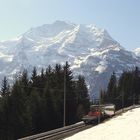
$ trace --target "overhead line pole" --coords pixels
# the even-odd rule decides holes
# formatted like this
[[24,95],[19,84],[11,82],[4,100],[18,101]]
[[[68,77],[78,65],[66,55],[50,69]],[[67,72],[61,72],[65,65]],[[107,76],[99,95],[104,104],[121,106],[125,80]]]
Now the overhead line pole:
[[100,114],[101,116],[101,92],[99,95],[99,104],[98,102],[99,106],[99,110],[98,108],[99,113],[98,116],[99,114],[98,119],[98,124],[100,124],[101,118]]
[[135,94],[133,94],[133,108],[135,105]]
[[122,112],[124,112],[124,90],[122,93]]
[[64,99],[64,104],[63,117],[63,127],[67,126],[66,125],[66,121],[65,123],[66,117],[66,67],[64,67],[64,97],[63,101]]

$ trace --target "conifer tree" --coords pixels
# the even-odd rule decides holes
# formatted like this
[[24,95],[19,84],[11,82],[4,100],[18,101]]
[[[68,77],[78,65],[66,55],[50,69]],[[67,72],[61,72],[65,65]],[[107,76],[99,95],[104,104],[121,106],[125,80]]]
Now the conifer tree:
[[28,86],[29,79],[28,78],[28,73],[26,69],[24,69],[20,78],[19,79],[22,85],[24,86]]
[[31,77],[32,83],[33,88],[34,87],[37,86],[37,72],[36,67],[34,67],[32,73]]
[[[0,139],[5,140],[14,140],[18,138],[33,134],[42,132],[57,128],[63,126],[64,94],[64,85],[66,89],[66,99],[65,97],[66,103],[66,125],[72,124],[80,120],[80,119],[87,109],[88,104],[89,102],[87,90],[84,77],[80,76],[77,82],[73,77],[72,71],[70,70],[70,66],[67,61],[63,67],[58,64],[52,69],[50,65],[46,70],[46,72],[42,69],[40,74],[37,75],[37,71],[35,66],[32,73],[31,80],[29,80],[27,70],[24,70],[21,75],[17,78],[15,82],[12,86],[9,92],[9,96],[5,96],[4,98],[0,98],[0,130],[3,129],[3,131],[0,131]],[[7,92],[7,81],[5,77],[2,87],[3,94]],[[53,124],[52,122],[53,119]]]
[[[72,72],[70,69],[70,65],[68,63],[67,61],[63,68],[64,72],[63,74],[64,76],[65,81],[64,79],[64,85],[66,85],[66,94],[65,92],[66,96],[66,122],[67,126],[69,124],[75,123],[77,118],[76,117],[76,111],[77,111],[76,107],[77,103],[76,98],[77,97],[75,92],[74,89],[74,84]],[[71,117],[72,116],[74,117]]]
[[107,91],[109,102],[113,102],[113,100],[116,94],[117,82],[116,76],[114,72],[113,73],[111,76],[110,80],[108,84]]
[[36,90],[37,89],[33,89],[31,92],[29,99],[28,105],[29,105],[32,118],[32,133],[35,134],[41,132],[41,126],[42,124],[40,122],[41,118],[42,120],[41,115],[42,115],[40,111],[44,108],[40,108],[42,107],[42,102],[41,98]]
[[[82,116],[86,114],[89,110],[89,104],[90,106],[89,102],[89,98],[88,91],[85,81],[85,80],[83,76],[79,75],[78,78],[77,82],[76,83],[76,91],[75,89],[77,96],[77,102],[78,106],[77,111],[77,116],[79,120],[80,120]],[[81,111],[81,115],[80,113]]]
[[31,89],[29,87],[29,82],[28,75],[28,71],[25,69],[24,69],[21,75],[18,79],[19,85],[23,91],[25,93],[23,94],[27,94],[24,96],[28,96],[30,93]]
[[4,79],[2,81],[1,94],[1,96],[6,97],[4,96],[9,96],[10,92],[9,89],[10,91],[10,85],[9,87],[8,81],[6,77],[4,77]]
[[27,103],[27,95],[23,89],[20,84],[20,79],[19,81],[17,80],[13,86],[12,92],[10,98],[9,104],[10,109],[9,114],[10,118],[9,122],[13,128],[12,134],[13,132],[14,136],[14,140],[15,139],[22,137],[23,137],[30,134],[31,130],[31,124],[32,126],[31,121],[32,123],[31,119],[31,115],[29,111],[29,109]]
[[135,99],[135,101],[137,104],[140,96],[140,85],[139,87],[140,83],[140,72],[138,67],[137,66],[133,72],[133,96]]

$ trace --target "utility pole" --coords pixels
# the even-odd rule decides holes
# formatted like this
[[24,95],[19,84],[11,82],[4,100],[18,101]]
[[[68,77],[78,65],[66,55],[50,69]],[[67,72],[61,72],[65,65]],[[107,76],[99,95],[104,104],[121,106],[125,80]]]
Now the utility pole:
[[122,90],[122,112],[124,112],[124,92]]
[[66,65],[64,68],[64,97],[63,101],[64,99],[64,104],[63,117],[63,127],[67,126],[66,125],[66,121],[65,123],[66,117]]
[[135,94],[133,94],[133,107],[135,107]]
[[98,124],[100,124],[101,116],[100,117],[101,113],[101,92],[99,95],[99,105],[98,112],[99,110],[98,120]]

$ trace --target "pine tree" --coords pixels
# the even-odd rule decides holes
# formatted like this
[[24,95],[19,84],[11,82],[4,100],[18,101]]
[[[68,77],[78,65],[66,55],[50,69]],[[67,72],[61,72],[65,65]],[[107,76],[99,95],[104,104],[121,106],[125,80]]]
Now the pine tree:
[[5,140],[14,140],[14,133],[12,133],[13,131],[13,127],[11,126],[10,119],[10,111],[9,100],[10,96],[4,96],[4,98],[0,98],[0,139]]
[[137,104],[140,96],[140,87],[139,89],[140,81],[140,72],[138,67],[137,66],[133,72],[133,96],[135,99],[135,101]]
[[50,64],[46,70],[45,75],[47,78],[52,74],[52,67],[51,68]]
[[107,94],[105,90],[101,89],[100,94],[100,102],[101,104],[105,104],[107,101]]
[[45,75],[44,74],[44,69],[42,67],[41,72],[41,77],[43,80]]
[[[65,92],[66,96],[66,123],[67,125],[75,123],[77,118],[76,111],[77,113],[77,107],[76,109],[77,103],[76,98],[77,96],[74,90],[74,84],[72,72],[70,69],[70,65],[68,63],[67,61],[63,68],[64,74],[63,72],[64,78],[64,84],[66,88],[66,94]],[[71,117],[72,116],[74,117]]]
[[56,99],[53,101],[53,103],[54,109],[56,113],[56,118],[57,122],[56,123],[58,127],[59,125],[59,127],[63,125],[63,109],[64,101],[63,103],[64,91],[64,84],[63,82],[64,78],[62,66],[58,64],[56,64],[54,69],[54,73],[53,84],[56,85],[52,87],[54,87],[52,93],[52,98]]
[[29,95],[31,90],[29,86],[29,84],[28,71],[25,69],[24,69],[21,75],[18,80],[19,82],[19,86],[20,86],[24,93],[24,95],[25,93],[27,97]]
[[[55,116],[57,113],[56,111],[55,113],[54,104],[54,103],[56,99],[54,98],[53,97],[53,90],[50,89],[50,80],[49,83],[46,83],[44,94],[44,105],[43,107],[44,109],[42,113],[45,115],[43,115],[44,117],[42,119],[43,125],[41,125],[45,128],[43,129],[49,130],[54,129],[56,126],[57,128],[56,124],[57,118],[55,118]],[[53,124],[52,122],[53,119]]]
[[115,73],[113,71],[113,75],[112,73],[110,80],[108,84],[107,91],[109,102],[113,102],[114,99],[116,95],[117,81]]
[[9,114],[10,118],[9,120],[12,127],[12,131],[11,134],[12,132],[14,136],[14,140],[15,139],[29,135],[31,131],[31,116],[27,102],[28,100],[27,95],[23,89],[20,84],[20,79],[18,82],[17,80],[13,86],[12,92],[10,97],[9,104],[10,104],[9,107],[9,111],[10,109]]
[[10,91],[10,85],[9,87],[8,81],[6,77],[4,77],[4,79],[2,81],[1,94],[1,96],[6,97],[4,96],[9,96],[10,92],[9,89]]
[[36,67],[34,67],[32,73],[31,78],[32,82],[32,86],[35,87],[37,86],[37,81],[36,83],[37,79],[37,72]]
[[[85,78],[83,76],[79,75],[78,78],[77,82],[76,83],[76,91],[75,89],[77,96],[77,105],[78,103],[77,114],[78,120],[81,120],[81,117],[86,114],[89,110],[90,103],[89,100],[88,90],[85,82]],[[81,115],[80,113],[79,111],[81,111]]]
[[42,120],[41,116],[41,114],[42,116],[41,111],[43,108],[41,108],[42,106],[42,102],[41,98],[36,90],[37,89],[33,89],[30,95],[28,105],[30,108],[30,110],[32,118],[32,134],[35,134],[41,132],[41,126],[42,124],[40,122],[41,118]]
[[27,86],[28,86],[29,81],[28,77],[28,73],[26,69],[24,69],[20,78],[19,79],[21,83],[24,87]]

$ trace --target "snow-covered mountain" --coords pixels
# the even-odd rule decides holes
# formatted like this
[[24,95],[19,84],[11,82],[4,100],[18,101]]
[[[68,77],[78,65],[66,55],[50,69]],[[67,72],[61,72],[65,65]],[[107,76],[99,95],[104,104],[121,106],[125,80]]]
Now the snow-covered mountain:
[[134,52],[136,56],[140,57],[140,48],[136,48],[136,49],[132,51]]
[[71,69],[74,71],[75,75],[81,74],[85,76],[89,89],[90,94],[97,96],[100,88],[106,87],[108,81],[113,71],[114,71],[119,75],[124,70],[132,69],[136,66],[140,66],[140,59],[137,58],[135,54],[126,50],[116,41],[111,37],[105,29],[98,28],[94,25],[85,25],[79,24],[79,25],[68,22],[61,21],[57,21],[52,24],[46,24],[40,27],[32,28],[25,33],[15,39],[6,41],[0,42],[0,79],[5,75],[12,79],[14,74],[20,71],[24,68],[27,68],[30,72],[35,65],[39,69],[44,68],[50,64],[54,64],[59,63],[64,64],[67,60],[71,65]]

